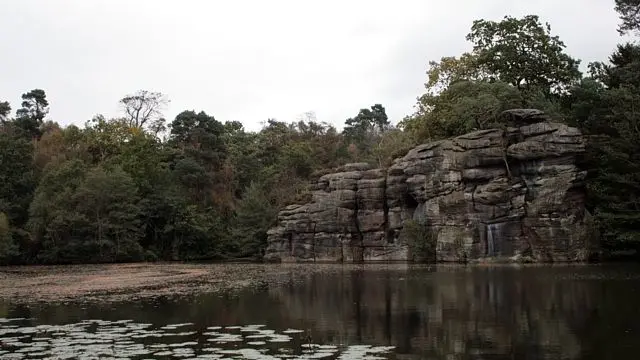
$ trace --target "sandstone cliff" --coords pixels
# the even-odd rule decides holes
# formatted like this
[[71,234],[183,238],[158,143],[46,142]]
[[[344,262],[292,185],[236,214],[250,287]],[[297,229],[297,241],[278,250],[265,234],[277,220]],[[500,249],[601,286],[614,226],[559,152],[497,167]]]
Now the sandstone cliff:
[[[501,129],[481,130],[451,139],[423,144],[413,149],[386,169],[374,169],[366,164],[348,164],[338,171],[321,177],[313,189],[311,202],[303,205],[290,205],[279,213],[277,225],[269,231],[266,259],[273,261],[341,261],[345,262],[413,260],[417,249],[431,249],[436,261],[523,260],[543,262],[586,261],[597,246],[589,231],[589,216],[585,209],[584,180],[586,173],[578,167],[578,158],[584,151],[584,138],[578,130],[562,124],[550,122],[542,112],[528,109],[506,111],[502,116],[506,126]],[[402,229],[410,224],[426,230],[417,240]]]

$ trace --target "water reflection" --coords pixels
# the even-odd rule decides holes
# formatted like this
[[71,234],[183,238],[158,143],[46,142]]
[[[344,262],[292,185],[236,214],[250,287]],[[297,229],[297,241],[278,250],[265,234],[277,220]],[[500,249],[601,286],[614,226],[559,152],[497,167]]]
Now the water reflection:
[[[0,317],[28,319],[0,323],[0,339],[6,352],[0,357],[18,354],[17,347],[5,347],[21,336],[32,336],[30,331],[44,325],[81,327],[58,335],[82,349],[82,344],[72,340],[71,334],[84,337],[101,327],[126,329],[127,340],[111,338],[110,346],[133,351],[128,357],[199,356],[254,358],[320,357],[335,358],[527,359],[635,359],[640,351],[640,269],[636,267],[607,266],[573,267],[440,267],[436,268],[412,267],[383,269],[379,267],[347,268],[342,272],[312,273],[302,281],[291,281],[286,285],[225,294],[204,294],[191,298],[172,299],[160,298],[150,302],[107,304],[67,304],[31,306],[0,302]],[[29,339],[37,350],[46,349],[45,341]],[[181,334],[169,336],[155,336],[164,333]]]

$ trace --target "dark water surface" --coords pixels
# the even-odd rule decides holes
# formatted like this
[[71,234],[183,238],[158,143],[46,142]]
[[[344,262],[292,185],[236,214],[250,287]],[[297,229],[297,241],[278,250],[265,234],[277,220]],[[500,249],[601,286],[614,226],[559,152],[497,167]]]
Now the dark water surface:
[[640,359],[640,267],[625,265],[603,265],[599,266],[515,267],[412,267],[387,269],[372,266],[335,272],[310,274],[305,280],[223,294],[203,294],[187,298],[153,300],[111,304],[56,304],[22,305],[18,302],[0,302],[0,358],[24,359],[31,358],[232,358],[268,359],[287,358],[374,359]]

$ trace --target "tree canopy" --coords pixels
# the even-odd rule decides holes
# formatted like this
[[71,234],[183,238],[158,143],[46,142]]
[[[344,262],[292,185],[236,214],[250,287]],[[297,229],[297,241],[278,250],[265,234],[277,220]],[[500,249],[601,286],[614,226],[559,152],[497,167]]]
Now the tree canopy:
[[631,32],[640,32],[640,0],[615,0],[615,9],[619,14],[622,21],[618,29],[621,34],[625,34]]
[[486,73],[489,79],[502,81],[522,90],[540,90],[545,94],[549,94],[563,90],[574,84],[582,77],[578,67],[581,62],[564,53],[566,46],[558,37],[551,34],[551,27],[549,23],[542,24],[537,15],[528,15],[521,18],[507,16],[501,21],[475,20],[471,28],[471,32],[465,38],[473,44],[474,65],[480,70]]
[[538,16],[530,15],[520,18],[506,16],[501,21],[475,20],[466,38],[472,45],[472,51],[456,56],[443,57],[438,61],[430,61],[425,86],[426,91],[418,100],[415,113],[402,120],[401,125],[417,141],[459,135],[470,130],[486,128],[489,124],[495,125],[497,114],[506,109],[517,107],[534,107],[552,113],[558,112],[558,103],[571,87],[579,82],[581,74],[578,68],[580,61],[573,58],[565,52],[566,45],[556,36],[552,35],[550,25],[541,23]]

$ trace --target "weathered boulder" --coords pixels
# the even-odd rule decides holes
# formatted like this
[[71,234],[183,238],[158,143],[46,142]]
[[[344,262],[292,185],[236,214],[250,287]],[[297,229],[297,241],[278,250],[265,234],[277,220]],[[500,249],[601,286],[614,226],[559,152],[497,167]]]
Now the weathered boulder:
[[[450,139],[423,144],[414,148],[387,169],[374,169],[366,164],[348,164],[338,171],[321,177],[314,188],[311,203],[286,207],[280,212],[277,225],[268,232],[267,259],[285,261],[343,261],[347,262],[411,260],[416,242],[429,242],[437,261],[507,260],[512,261],[563,262],[586,261],[598,245],[589,232],[590,218],[585,208],[584,178],[586,174],[578,165],[578,157],[585,151],[583,136],[577,129],[551,122],[540,110],[516,109],[502,114],[507,126],[501,129],[481,130]],[[403,231],[408,221],[422,225],[427,231],[417,239],[408,237]]]

